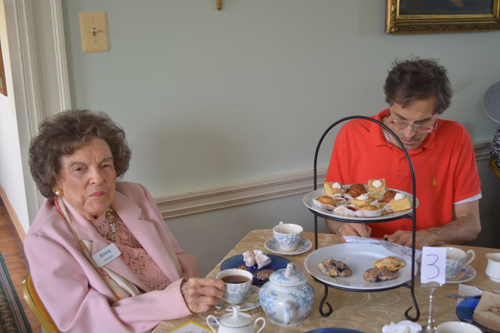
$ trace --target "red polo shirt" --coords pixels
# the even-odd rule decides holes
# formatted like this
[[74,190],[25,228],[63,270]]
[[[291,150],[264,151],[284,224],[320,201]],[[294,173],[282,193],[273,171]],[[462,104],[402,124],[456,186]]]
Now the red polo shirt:
[[[474,151],[469,134],[463,126],[457,122],[439,119],[437,129],[428,134],[420,146],[415,149],[408,151],[414,167],[416,184],[416,194],[419,204],[416,213],[416,225],[418,230],[441,226],[453,220],[453,204],[481,193],[480,183]],[[386,140],[381,127],[377,124],[363,119],[356,119],[344,124],[336,138],[326,178],[329,183],[337,181],[343,184],[368,183],[369,179],[385,179],[387,187],[412,193],[412,176],[406,157],[401,149]],[[371,223],[372,237],[380,238],[387,234],[391,234],[398,230],[412,230],[411,219],[401,219],[395,221],[379,223]],[[372,118],[379,121],[389,113],[387,109]]]

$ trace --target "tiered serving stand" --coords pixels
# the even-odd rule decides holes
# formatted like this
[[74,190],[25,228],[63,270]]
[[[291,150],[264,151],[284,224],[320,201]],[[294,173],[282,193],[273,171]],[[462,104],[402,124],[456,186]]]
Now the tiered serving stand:
[[411,295],[416,312],[416,316],[412,317],[408,314],[412,307],[408,308],[405,312],[405,316],[408,320],[415,321],[419,319],[420,313],[414,292],[415,264],[415,242],[416,212],[416,196],[415,175],[413,166],[410,158],[404,146],[398,137],[384,124],[372,118],[361,116],[350,116],[341,119],[330,126],[324,133],[318,143],[315,154],[314,161],[314,190],[317,191],[317,160],[320,147],[325,137],[333,127],[345,121],[356,119],[362,119],[373,122],[379,125],[394,137],[400,145],[407,159],[412,176],[412,202],[412,210],[406,214],[397,216],[390,216],[383,218],[378,217],[376,220],[368,218],[358,219],[352,219],[348,217],[333,217],[312,209],[308,207],[310,211],[314,214],[315,246],[316,251],[318,248],[318,234],[317,221],[318,217],[348,223],[381,223],[404,218],[412,219],[412,250],[411,273],[411,281],[404,284],[392,287],[373,290],[369,289],[356,288],[356,289],[347,288],[325,282],[318,279],[314,276],[312,276],[317,282],[322,283],[325,287],[325,292],[319,307],[319,311],[322,316],[328,316],[334,311],[328,302],[325,303],[329,308],[327,312],[322,311],[328,294],[328,288],[330,287],[343,290],[360,292],[367,292],[387,290],[396,288],[403,286],[410,289]]

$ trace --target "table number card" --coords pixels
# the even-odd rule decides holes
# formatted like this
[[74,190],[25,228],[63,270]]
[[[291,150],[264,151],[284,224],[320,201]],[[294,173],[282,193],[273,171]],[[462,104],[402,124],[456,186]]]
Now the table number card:
[[423,247],[422,251],[421,264],[421,283],[424,284],[433,281],[442,284],[446,284],[446,248],[432,247]]

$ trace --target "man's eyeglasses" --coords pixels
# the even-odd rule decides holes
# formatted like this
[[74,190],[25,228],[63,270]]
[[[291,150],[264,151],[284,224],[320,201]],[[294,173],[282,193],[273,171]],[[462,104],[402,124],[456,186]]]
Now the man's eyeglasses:
[[[416,132],[422,132],[429,133],[436,129],[437,129],[438,119],[436,119],[435,125],[431,126],[427,126],[416,124],[414,123],[412,126]],[[411,125],[406,121],[397,120],[393,119],[389,119],[390,113],[388,113],[388,122],[393,126],[399,129],[404,129],[408,126]]]

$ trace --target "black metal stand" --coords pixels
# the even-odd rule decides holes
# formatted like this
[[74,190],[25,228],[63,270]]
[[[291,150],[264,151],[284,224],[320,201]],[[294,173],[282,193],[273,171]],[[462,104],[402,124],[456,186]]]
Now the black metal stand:
[[[317,190],[317,160],[320,147],[325,137],[331,129],[340,123],[353,119],[364,119],[378,124],[394,137],[399,144],[407,159],[412,175],[412,188],[413,192],[412,205],[412,211],[403,216],[393,217],[389,217],[385,219],[379,219],[372,221],[368,218],[362,221],[355,221],[344,218],[339,218],[335,217],[336,221],[351,223],[362,223],[385,222],[405,218],[412,219],[412,251],[411,274],[411,283],[402,285],[410,289],[412,299],[416,312],[416,317],[410,317],[409,312],[413,307],[408,308],[405,312],[406,319],[413,321],[418,321],[420,314],[418,304],[416,300],[414,291],[415,269],[415,243],[416,237],[415,233],[416,229],[416,190],[414,169],[410,158],[404,146],[395,133],[382,123],[372,118],[364,116],[349,116],[339,120],[330,126],[324,133],[320,139],[317,146],[314,159],[314,190]],[[362,290],[355,290],[347,288],[340,288],[321,281],[313,277],[317,281],[321,283],[325,286],[325,294],[320,304],[319,311],[322,316],[329,316],[333,311],[331,305],[326,300],[328,293],[328,287],[332,287],[338,289],[352,291],[364,291]],[[328,219],[332,219],[331,216],[327,216],[310,209],[314,215],[315,245],[315,249],[318,250],[318,233],[317,220],[318,216]],[[326,313],[323,310],[325,302],[329,309]],[[376,290],[378,291],[393,289],[397,287],[392,287],[387,289]]]

